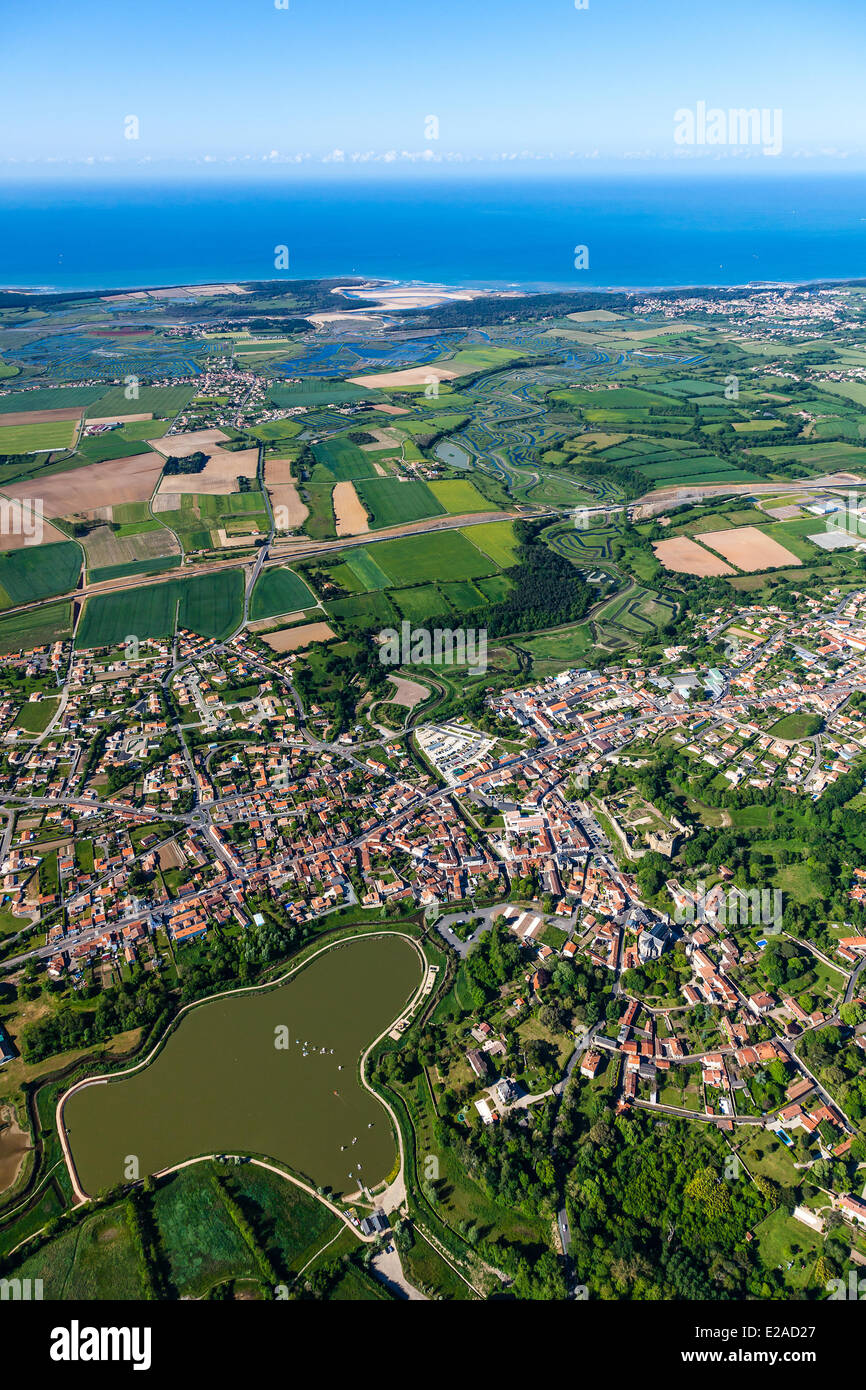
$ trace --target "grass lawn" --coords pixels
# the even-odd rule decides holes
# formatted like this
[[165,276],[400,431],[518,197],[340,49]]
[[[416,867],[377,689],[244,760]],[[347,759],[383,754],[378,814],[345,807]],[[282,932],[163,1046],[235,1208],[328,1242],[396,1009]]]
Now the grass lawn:
[[14,721],[14,727],[34,734],[43,732],[56,712],[59,702],[59,698],[44,698],[37,701],[26,703],[18,712]]
[[822,1249],[822,1238],[808,1227],[797,1221],[782,1209],[778,1209],[756,1227],[755,1232],[763,1262],[769,1269],[780,1269],[786,1282],[792,1289],[803,1290],[812,1282],[812,1275],[816,1261]]
[[824,720],[819,716],[806,713],[796,713],[784,716],[770,727],[767,732],[773,737],[785,740],[793,740],[807,737],[816,734],[821,728]]

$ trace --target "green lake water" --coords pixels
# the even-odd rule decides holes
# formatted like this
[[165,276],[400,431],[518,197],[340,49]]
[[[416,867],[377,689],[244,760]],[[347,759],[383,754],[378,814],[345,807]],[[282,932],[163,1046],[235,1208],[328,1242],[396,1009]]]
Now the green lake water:
[[[131,1076],[83,1088],[65,1103],[64,1118],[81,1186],[90,1194],[125,1180],[128,1156],[137,1157],[140,1177],[202,1153],[246,1151],[279,1160],[314,1182],[345,1193],[384,1180],[395,1162],[396,1144],[387,1110],[357,1079],[362,1051],[399,1015],[420,984],[423,965],[413,945],[398,936],[368,936],[329,949],[284,984],[266,992],[229,997],[201,1005],[186,1014],[154,1061]],[[276,1047],[277,1029],[288,1028],[288,1049]]]

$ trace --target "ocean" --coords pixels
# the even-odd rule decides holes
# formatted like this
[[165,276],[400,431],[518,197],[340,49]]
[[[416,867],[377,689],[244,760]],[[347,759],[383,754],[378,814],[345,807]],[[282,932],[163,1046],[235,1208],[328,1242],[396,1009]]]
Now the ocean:
[[418,172],[375,181],[348,168],[344,176],[318,179],[275,169],[258,178],[110,180],[88,171],[78,179],[0,184],[0,286],[76,289],[356,275],[467,286],[545,288],[636,288],[855,278],[866,272],[866,175],[744,174],[612,177],[597,175],[447,175]]

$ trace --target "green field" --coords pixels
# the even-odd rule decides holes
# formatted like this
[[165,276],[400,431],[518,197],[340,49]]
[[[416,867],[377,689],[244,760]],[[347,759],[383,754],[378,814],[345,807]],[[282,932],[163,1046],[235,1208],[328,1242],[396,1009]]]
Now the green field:
[[336,481],[353,481],[361,479],[371,479],[378,476],[375,468],[369,457],[352,441],[345,437],[338,437],[313,445],[313,453],[317,463]]
[[767,731],[772,737],[790,741],[804,738],[814,735],[821,729],[823,721],[820,716],[802,712],[784,716],[770,727]]
[[294,406],[317,406],[331,404],[353,403],[369,398],[370,393],[356,386],[337,380],[310,379],[302,383],[291,385],[272,385],[268,391],[268,400],[279,409]]
[[513,586],[512,582],[504,573],[478,579],[477,586],[487,600],[494,603],[499,602],[505,597]]
[[154,1214],[158,1223],[171,1282],[180,1296],[201,1296],[217,1283],[236,1276],[254,1277],[258,1272],[253,1254],[242,1237],[209,1178],[211,1165],[202,1164],[177,1172],[160,1185],[154,1200]]
[[355,490],[370,519],[371,529],[378,529],[444,514],[445,509],[425,483],[419,480],[400,480],[376,477],[360,479],[355,482]]
[[97,568],[89,572],[89,578],[91,582],[99,582],[122,578],[132,577],[140,574],[161,572],[179,566],[181,562],[181,555],[168,555]]
[[144,1297],[139,1261],[126,1215],[126,1204],[122,1204],[97,1213],[47,1244],[15,1270],[17,1278],[43,1280],[43,1297],[49,1301],[110,1299],[137,1300]]
[[387,588],[391,582],[387,574],[383,571],[370,551],[366,549],[353,549],[346,555],[345,564],[358,581],[364,590],[368,591]]
[[411,621],[423,622],[428,618],[449,614],[448,602],[433,584],[422,584],[410,588],[391,590],[389,596],[397,605],[403,617]]
[[[469,611],[475,608],[484,606],[489,601],[489,596],[482,592],[480,588],[467,580],[459,580],[453,582],[441,584],[441,588],[451,605],[459,611]],[[507,590],[507,586],[499,596],[502,597]]]
[[[391,584],[398,587],[426,580],[474,579],[494,573],[495,563],[474,546],[461,531],[444,531],[390,540],[375,546],[375,561],[388,576]],[[473,526],[472,531],[487,529]]]
[[502,568],[509,568],[516,564],[518,544],[514,532],[513,522],[484,523],[463,529],[460,534],[464,536],[481,551],[495,561],[496,565]]
[[73,590],[78,581],[82,563],[81,548],[75,541],[65,541],[38,546],[26,546],[0,554],[0,608],[8,608]]
[[628,411],[636,409],[671,405],[670,399],[663,395],[634,387],[596,388],[577,387],[554,392],[550,398],[554,401],[560,401],[579,409],[602,409],[612,411]]
[[17,391],[0,396],[0,414],[9,413],[87,407],[106,394],[105,386],[93,386],[91,387],[42,387],[25,391]]
[[449,514],[459,514],[475,512],[484,512],[493,510],[493,505],[481,495],[471,482],[461,479],[432,481],[427,485],[434,496]]
[[4,455],[70,448],[77,434],[78,422],[73,420],[38,423],[0,426],[0,454]]
[[92,418],[108,418],[116,414],[119,418],[124,415],[151,414],[158,419],[170,419],[183,410],[196,393],[194,386],[187,384],[167,387],[139,386],[137,398],[128,400],[125,386],[117,386],[103,393],[97,402],[89,405],[87,413]]
[[76,645],[83,648],[122,645],[129,636],[164,638],[174,634],[176,615],[178,626],[207,637],[220,638],[227,636],[242,620],[243,576],[239,570],[221,570],[210,574],[96,596],[88,600],[76,637]]
[[267,421],[250,427],[248,432],[253,438],[263,441],[284,440],[293,438],[301,432],[302,426],[296,421],[290,419]]
[[250,618],[257,620],[314,607],[317,601],[306,583],[291,569],[282,567],[265,570],[259,577],[254,590],[250,607]]
[[369,593],[352,595],[326,604],[327,612],[334,617],[349,620],[358,620],[364,623],[389,624],[397,622],[397,614],[384,592],[374,591]]
[[71,633],[72,611],[71,603],[65,602],[46,606],[0,619],[0,653],[22,650],[31,650],[57,641]]
[[302,530],[314,540],[331,539],[336,538],[336,528],[332,502],[333,484],[323,486],[307,485],[304,490],[303,497],[309,508],[309,513],[303,523]]
[[152,452],[144,440],[128,436],[125,431],[125,427],[111,430],[104,434],[86,437],[80,441],[75,457],[78,463],[94,463],[117,458],[122,458]]
[[14,720],[15,727],[34,734],[43,732],[56,712],[59,702],[58,698],[44,698],[37,701],[29,701],[21,707]]

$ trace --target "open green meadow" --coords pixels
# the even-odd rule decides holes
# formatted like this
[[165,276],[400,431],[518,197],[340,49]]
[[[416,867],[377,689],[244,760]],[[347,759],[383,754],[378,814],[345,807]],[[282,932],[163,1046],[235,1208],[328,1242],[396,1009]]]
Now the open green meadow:
[[139,1260],[128,1219],[125,1202],[104,1211],[100,1211],[44,1246],[17,1267],[16,1276],[23,1279],[42,1279],[43,1297],[48,1301],[113,1299],[122,1300],[139,1300],[145,1296]]
[[82,564],[81,547],[75,541],[63,541],[39,546],[27,546],[0,554],[0,608],[12,607],[73,590],[77,584]]
[[209,1177],[212,1165],[202,1164],[175,1173],[158,1187],[152,1208],[159,1228],[170,1280],[180,1297],[200,1297],[216,1284],[232,1277],[255,1277],[259,1272],[253,1252],[246,1243]]
[[140,574],[159,573],[179,566],[182,558],[179,554],[152,557],[124,563],[96,568],[89,572],[89,580],[94,583],[136,576]]
[[289,385],[280,384],[272,385],[268,391],[268,399],[276,408],[289,408],[293,406],[315,406],[333,404],[355,403],[369,398],[370,393],[362,388],[338,380],[318,379],[313,378],[301,383]]
[[216,639],[227,636],[241,622],[243,599],[243,576],[239,570],[219,570],[211,574],[119,591],[90,598],[78,629],[76,645],[82,648],[122,645],[129,636],[144,638],[165,638],[173,635],[176,626]]
[[[496,563],[479,549],[460,531],[446,531],[401,538],[384,542],[375,547],[375,561],[389,577],[390,584],[398,587],[426,580],[474,579],[484,575],[492,574],[497,567]],[[471,531],[487,529],[472,527]]]
[[445,514],[445,508],[433,494],[427,484],[419,480],[401,480],[377,477],[360,479],[355,482],[355,490],[370,519],[370,527],[374,530]]
[[0,653],[29,650],[48,645],[70,635],[72,620],[72,605],[68,602],[41,607],[37,609],[0,618]]
[[461,479],[432,481],[427,485],[436,499],[448,513],[457,515],[465,513],[489,511],[493,509],[492,504],[478,492],[477,488],[469,481]]
[[313,453],[317,462],[327,473],[328,477],[335,481],[350,481],[377,478],[377,472],[369,457],[351,440],[343,436],[321,442],[313,446]]
[[397,606],[403,618],[422,623],[429,618],[450,614],[449,605],[440,591],[433,584],[423,584],[408,588],[391,590],[388,596]]
[[383,591],[373,591],[368,593],[356,594],[326,604],[326,611],[335,618],[361,622],[368,625],[391,625],[397,621],[397,614]]
[[362,548],[349,551],[345,559],[345,565],[351,572],[365,591],[377,590],[386,588],[390,585],[391,581],[369,550]]
[[194,385],[189,384],[161,387],[140,385],[134,399],[128,399],[126,386],[117,386],[103,393],[96,401],[88,404],[87,415],[97,418],[151,413],[157,419],[171,419],[184,409],[196,394]]
[[6,455],[71,448],[77,433],[78,422],[73,420],[0,426],[0,454]]
[[322,485],[307,484],[303,491],[303,498],[309,509],[309,513],[303,523],[302,530],[314,540],[332,539],[336,537],[336,528],[332,498],[334,484]]
[[495,562],[497,566],[506,569],[516,564],[518,545],[512,521],[484,523],[463,529],[460,534],[467,538],[471,543]]
[[292,569],[281,567],[264,570],[259,577],[253,592],[250,608],[250,617],[255,620],[297,611],[316,606],[315,597],[304,581]]
[[88,407],[107,393],[103,385],[90,387],[41,387],[24,391],[16,391],[0,396],[0,414]]

